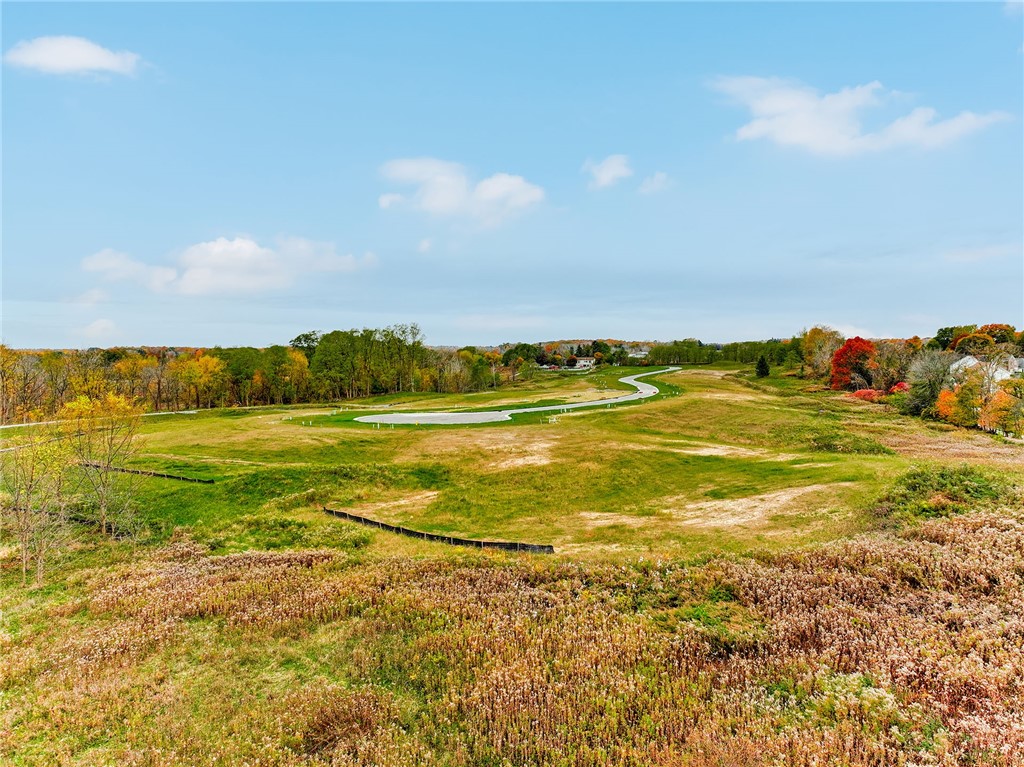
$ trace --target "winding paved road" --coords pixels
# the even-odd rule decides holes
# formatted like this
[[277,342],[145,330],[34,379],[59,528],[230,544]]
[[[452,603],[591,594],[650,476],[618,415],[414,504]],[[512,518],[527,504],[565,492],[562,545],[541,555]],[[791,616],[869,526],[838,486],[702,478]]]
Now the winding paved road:
[[529,407],[516,409],[472,412],[441,412],[395,413],[361,416],[354,419],[359,422],[381,424],[443,424],[450,425],[491,423],[511,420],[513,415],[540,412],[561,412],[591,407],[604,406],[645,399],[658,394],[659,390],[656,386],[637,380],[643,377],[677,371],[678,367],[669,368],[642,373],[620,378],[620,382],[636,387],[636,392],[606,399],[570,404]]

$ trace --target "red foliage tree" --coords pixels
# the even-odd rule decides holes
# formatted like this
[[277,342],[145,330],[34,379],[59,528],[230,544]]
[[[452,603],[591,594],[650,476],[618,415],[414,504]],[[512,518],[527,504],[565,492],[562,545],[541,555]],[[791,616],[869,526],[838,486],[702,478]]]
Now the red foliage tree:
[[833,355],[831,370],[831,387],[835,390],[850,389],[854,383],[853,379],[856,375],[860,380],[855,383],[870,383],[871,377],[871,365],[876,352],[876,347],[871,341],[855,336],[844,343]]

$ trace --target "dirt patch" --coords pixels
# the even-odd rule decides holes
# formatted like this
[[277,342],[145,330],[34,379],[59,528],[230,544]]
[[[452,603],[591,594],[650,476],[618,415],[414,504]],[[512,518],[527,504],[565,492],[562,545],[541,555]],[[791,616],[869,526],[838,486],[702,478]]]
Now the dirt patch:
[[811,484],[803,487],[789,488],[746,498],[714,500],[692,503],[683,498],[669,498],[663,512],[669,514],[681,524],[696,527],[725,527],[764,524],[771,516],[796,513],[807,510],[806,495],[826,493],[840,487],[850,486],[854,483]]
[[394,499],[359,505],[347,510],[354,514],[387,521],[389,514],[402,513],[421,510],[427,506],[439,496],[439,491],[423,491]]
[[688,393],[683,395],[695,399],[705,399],[729,401],[763,401],[770,398],[766,395],[741,392],[699,392],[690,394]]
[[505,470],[524,467],[547,465],[554,460],[552,453],[559,440],[548,435],[531,436],[520,429],[479,429],[475,430],[448,430],[432,432],[421,441],[408,456],[408,460],[422,460],[424,456],[449,456],[454,454],[483,453],[486,457],[481,468],[493,470]]
[[793,460],[802,457],[796,454],[782,453],[772,453],[766,449],[744,447],[721,444],[686,444],[679,446],[672,444],[657,443],[653,444],[622,444],[622,448],[642,450],[657,450],[685,455],[730,457],[739,458],[750,458],[765,461],[786,461]]
[[488,464],[488,468],[503,470],[531,466],[539,466],[546,465],[552,462],[550,451],[554,444],[553,442],[542,442],[538,441],[530,445],[527,451],[520,454],[515,454],[509,457]]

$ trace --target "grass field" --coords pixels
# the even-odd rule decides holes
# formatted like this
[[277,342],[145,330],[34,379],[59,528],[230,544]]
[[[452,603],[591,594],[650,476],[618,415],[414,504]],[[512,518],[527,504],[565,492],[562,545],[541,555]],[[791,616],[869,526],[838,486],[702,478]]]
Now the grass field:
[[[212,486],[140,478],[138,498],[146,532],[135,544],[84,537],[43,588],[21,589],[8,551],[0,578],[0,758],[19,765],[361,764],[549,765],[690,764],[1013,764],[1024,758],[1024,712],[1020,703],[1023,631],[1024,518],[1016,489],[1024,484],[1024,447],[983,434],[948,429],[809,387],[796,377],[752,378],[748,368],[692,367],[654,378],[664,393],[641,403],[557,415],[529,414],[500,425],[377,427],[352,421],[359,414],[387,410],[470,409],[598,400],[635,369],[615,368],[584,375],[541,374],[512,388],[463,396],[413,393],[324,406],[215,411],[144,419],[144,447],[134,467],[212,480]],[[473,538],[554,544],[555,555],[535,556],[467,551],[370,530],[322,514],[324,505],[423,531]]]

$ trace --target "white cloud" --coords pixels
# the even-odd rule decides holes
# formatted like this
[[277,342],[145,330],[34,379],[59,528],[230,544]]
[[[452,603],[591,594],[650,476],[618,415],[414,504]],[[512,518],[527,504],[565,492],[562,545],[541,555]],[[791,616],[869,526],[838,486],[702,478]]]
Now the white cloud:
[[282,237],[277,240],[279,254],[291,271],[310,272],[338,272],[349,273],[377,265],[377,256],[372,252],[366,252],[360,257],[350,254],[338,254],[333,243],[311,241],[298,237]]
[[117,328],[114,322],[108,319],[97,319],[79,330],[80,335],[92,340],[97,341],[108,339],[116,333]]
[[274,248],[263,246],[250,238],[240,237],[229,239],[223,238],[191,245],[179,254],[173,267],[146,264],[118,251],[106,249],[84,259],[82,265],[84,270],[101,274],[107,281],[126,281],[140,285],[154,292],[195,296],[204,295],[241,295],[266,293],[288,287],[297,276],[310,273],[351,272],[374,266],[377,260],[375,254],[368,252],[360,257],[349,254],[337,254],[334,244],[312,241],[297,237],[281,237]]
[[739,140],[766,139],[782,146],[798,147],[816,154],[844,156],[905,146],[935,149],[1009,117],[1001,112],[982,114],[965,111],[952,118],[937,120],[937,112],[929,107],[920,107],[874,131],[864,131],[860,117],[869,108],[881,106],[895,95],[876,81],[822,95],[812,88],[796,81],[748,76],[744,77],[719,77],[711,86],[749,109],[753,119],[738,130],[736,135]]
[[588,188],[594,190],[610,187],[622,180],[633,175],[633,171],[630,166],[628,156],[623,154],[615,154],[607,157],[599,163],[589,159],[583,164],[581,170],[590,174],[591,178]]
[[672,185],[672,181],[666,172],[658,171],[652,175],[644,179],[638,189],[638,193],[647,195],[659,193],[668,190]]
[[1002,244],[959,249],[948,251],[942,255],[945,261],[957,263],[972,263],[997,259],[1013,256],[1019,257],[1021,253],[1021,244],[1006,243]]
[[[408,158],[389,161],[382,166],[381,174],[394,183],[415,187],[411,201],[415,208],[435,216],[460,216],[473,218],[486,225],[494,225],[543,201],[546,196],[542,188],[527,181],[521,176],[498,172],[473,184],[464,165],[432,158]],[[379,203],[383,209],[404,198],[401,194],[389,193],[379,197]]]
[[93,306],[97,304],[105,302],[109,297],[105,291],[97,288],[92,288],[71,299],[70,302],[76,304],[84,306]]
[[227,239],[222,237],[212,241],[200,243],[189,247],[183,251],[178,260],[181,271],[174,285],[175,291],[187,295],[234,294],[260,293],[286,286],[289,282],[289,275],[283,259],[274,251],[246,238]]
[[72,36],[44,36],[16,43],[5,55],[3,60],[11,66],[34,70],[49,74],[93,74],[108,73],[133,75],[141,59],[138,54],[127,51],[113,52],[85,38]]
[[432,247],[432,241],[428,238],[423,238],[418,244],[417,249],[419,253],[426,253],[430,251]]
[[132,259],[129,255],[107,248],[83,259],[82,266],[85,271],[101,273],[109,281],[130,281],[135,282],[157,292],[164,290],[175,280],[177,273],[172,267],[152,266]]

